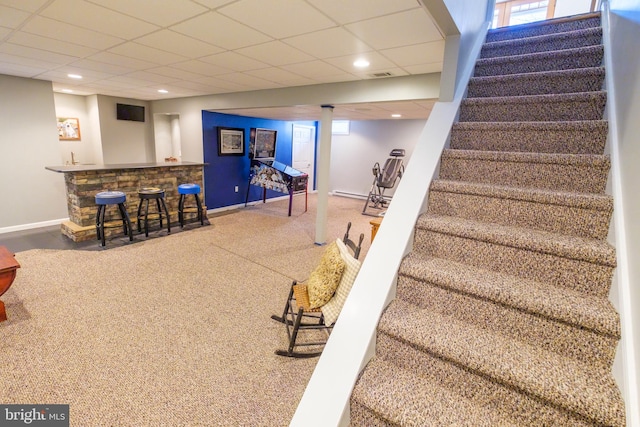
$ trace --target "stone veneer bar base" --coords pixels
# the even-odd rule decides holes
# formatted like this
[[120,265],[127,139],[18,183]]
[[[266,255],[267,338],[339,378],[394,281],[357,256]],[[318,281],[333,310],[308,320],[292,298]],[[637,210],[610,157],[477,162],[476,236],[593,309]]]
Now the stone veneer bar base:
[[[50,170],[64,173],[67,193],[67,201],[69,220],[62,223],[61,228],[61,233],[76,242],[88,241],[96,238],[95,223],[97,208],[95,204],[95,196],[98,192],[108,190],[115,190],[124,192],[127,196],[126,207],[133,224],[135,223],[139,200],[138,190],[145,187],[156,187],[165,190],[165,201],[173,222],[177,222],[177,215],[179,199],[177,188],[179,184],[188,183],[195,183],[203,187],[203,164],[199,163],[187,164],[179,164],[154,164],[108,165],[93,167],[46,167]],[[110,237],[123,233],[122,227],[115,227],[106,229],[106,236]],[[206,220],[206,207],[203,206],[203,214]]]

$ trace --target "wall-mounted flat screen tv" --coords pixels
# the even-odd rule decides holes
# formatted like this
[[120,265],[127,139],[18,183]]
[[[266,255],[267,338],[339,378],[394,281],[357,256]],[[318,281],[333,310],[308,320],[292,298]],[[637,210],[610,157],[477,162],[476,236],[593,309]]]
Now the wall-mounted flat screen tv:
[[117,117],[118,120],[123,120],[143,122],[145,121],[145,107],[141,106],[122,104],[118,103],[117,105],[116,103]]

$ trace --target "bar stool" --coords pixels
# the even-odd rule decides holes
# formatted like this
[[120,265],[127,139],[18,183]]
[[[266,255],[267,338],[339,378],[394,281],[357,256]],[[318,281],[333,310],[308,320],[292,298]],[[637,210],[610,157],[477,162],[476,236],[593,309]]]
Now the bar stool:
[[[141,223],[144,222],[145,237],[148,237],[149,233],[149,221],[158,220],[161,228],[163,227],[163,219],[166,220],[168,233],[171,233],[170,224],[170,216],[165,201],[165,192],[163,189],[152,187],[147,188],[143,188],[138,191],[138,195],[140,199],[137,212],[137,226],[138,232],[141,232]],[[149,218],[149,200],[156,200],[156,213],[151,213],[152,217]],[[144,214],[142,211],[144,204]]]
[[[184,227],[185,222],[184,215],[186,213],[192,213],[197,212],[197,217],[201,224],[204,225],[204,217],[202,213],[202,205],[199,196],[200,190],[201,190],[199,185],[191,183],[183,184],[178,186],[178,193],[180,194],[178,210],[179,222],[181,227]],[[195,206],[184,206],[186,195],[194,195],[196,204]]]
[[105,215],[107,206],[112,205],[117,205],[122,220],[123,230],[125,235],[129,235],[129,240],[132,241],[133,237],[132,229],[130,219],[125,206],[126,196],[124,192],[118,191],[104,191],[95,195],[95,202],[98,206],[96,218],[96,229],[97,239],[101,241],[101,245],[105,247]]

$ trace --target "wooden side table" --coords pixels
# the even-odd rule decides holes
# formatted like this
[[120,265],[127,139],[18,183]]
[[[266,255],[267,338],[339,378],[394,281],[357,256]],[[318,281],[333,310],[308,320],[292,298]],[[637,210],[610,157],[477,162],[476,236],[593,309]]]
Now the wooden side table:
[[383,218],[381,217],[376,217],[370,221],[371,227],[372,225],[371,234],[371,241],[372,243],[381,223]]
[[[6,247],[0,245],[0,296],[2,296],[9,288],[13,282],[16,276],[16,270],[20,267],[19,263],[15,259],[14,254],[8,251]],[[0,322],[7,320],[7,318],[4,303],[0,300]]]

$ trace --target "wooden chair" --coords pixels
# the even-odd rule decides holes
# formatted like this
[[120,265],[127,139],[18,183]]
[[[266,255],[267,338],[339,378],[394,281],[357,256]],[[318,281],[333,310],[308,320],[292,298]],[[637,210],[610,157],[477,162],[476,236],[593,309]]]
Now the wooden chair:
[[[298,283],[294,279],[281,317],[273,314],[271,318],[285,325],[289,342],[287,350],[276,350],[276,355],[298,358],[307,358],[319,356],[322,351],[301,352],[295,349],[299,347],[316,347],[325,345],[335,320],[329,324],[325,321],[325,317],[322,312],[322,307],[311,308],[307,284]],[[351,253],[353,258],[357,260],[360,254],[362,243],[364,239],[364,234],[360,234],[357,244],[349,238],[351,223],[349,222],[342,242]],[[322,331],[326,334],[322,340],[298,342],[299,331],[308,330]],[[351,281],[348,285],[349,289],[352,284],[360,264],[356,261],[349,272]],[[341,304],[336,310],[340,310]]]

